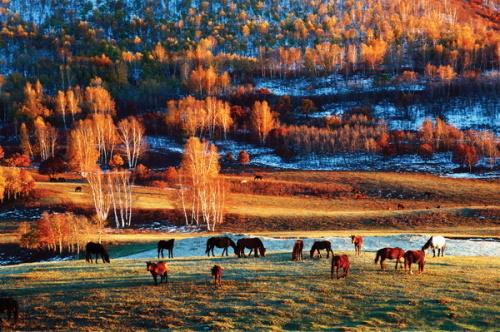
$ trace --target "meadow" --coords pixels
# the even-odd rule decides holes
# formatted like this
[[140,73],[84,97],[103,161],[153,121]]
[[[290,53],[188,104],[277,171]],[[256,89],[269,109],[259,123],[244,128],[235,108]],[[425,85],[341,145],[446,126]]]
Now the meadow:
[[[393,263],[389,262],[387,271],[382,271],[373,263],[374,253],[364,252],[359,258],[347,251],[352,263],[352,272],[347,279],[331,280],[329,275],[330,261],[324,258],[311,260],[307,256],[303,262],[291,262],[289,253],[271,254],[264,258],[215,258],[197,257],[169,260],[171,283],[154,286],[143,260],[112,260],[110,265],[86,263],[82,260],[60,262],[25,264],[0,268],[0,280],[3,292],[7,292],[20,300],[21,318],[18,324],[10,327],[19,330],[112,330],[129,331],[158,329],[201,330],[321,330],[380,330],[395,329],[420,330],[496,330],[500,305],[496,295],[500,276],[500,260],[484,257],[460,257],[428,258],[425,273],[410,275],[393,269]],[[223,288],[215,289],[208,271],[215,263],[224,266]]]

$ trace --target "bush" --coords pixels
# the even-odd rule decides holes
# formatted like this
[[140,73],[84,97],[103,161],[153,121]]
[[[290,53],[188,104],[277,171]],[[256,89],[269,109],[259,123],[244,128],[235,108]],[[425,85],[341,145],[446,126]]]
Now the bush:
[[249,153],[243,150],[239,152],[238,158],[238,162],[242,165],[247,165],[250,161],[250,157]]
[[28,167],[31,165],[31,161],[30,157],[24,154],[16,153],[6,160],[6,164],[9,166],[14,167]]
[[170,183],[175,183],[178,181],[178,177],[179,175],[177,169],[174,167],[168,167],[164,173],[163,178],[166,181]]

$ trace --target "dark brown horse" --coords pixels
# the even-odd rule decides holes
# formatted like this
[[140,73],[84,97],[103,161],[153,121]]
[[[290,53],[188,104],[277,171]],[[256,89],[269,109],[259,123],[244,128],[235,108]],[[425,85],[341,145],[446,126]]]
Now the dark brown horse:
[[351,237],[351,241],[354,245],[355,247],[355,251],[356,255],[361,255],[361,253],[363,242],[363,238],[362,236],[358,236],[352,235]]
[[95,261],[96,265],[98,262],[98,258],[100,255],[104,263],[110,263],[110,258],[108,253],[104,246],[101,244],[92,242],[88,242],[86,246],[86,261],[92,263],[92,255],[95,255]]
[[299,261],[303,260],[303,256],[302,251],[303,253],[304,244],[302,240],[296,240],[296,241],[293,248],[292,255],[292,260],[295,261]]
[[222,256],[224,256],[224,252],[228,257],[228,247],[232,247],[235,253],[237,249],[234,241],[228,237],[212,237],[207,240],[206,250],[206,254],[210,257],[210,251],[213,257],[214,255],[215,257],[214,250],[215,247],[220,248],[224,248],[222,252]]
[[419,274],[424,272],[425,258],[425,252],[422,250],[409,250],[405,252],[404,257],[404,268],[405,272],[406,272],[408,268],[410,274],[412,274],[411,267],[412,263],[418,264],[418,270]]
[[163,259],[164,257],[163,251],[166,249],[168,252],[168,258],[174,258],[173,254],[173,250],[175,239],[172,239],[168,240],[160,240],[158,243],[157,248],[158,254],[158,258],[160,258],[160,254]]
[[167,282],[168,284],[168,267],[166,263],[162,261],[161,261],[157,263],[149,262],[150,261],[146,262],[147,267],[147,271],[149,271],[153,277],[156,286],[157,284],[158,286],[157,277],[158,276],[160,276],[160,285],[164,279],[166,284]]
[[403,267],[402,264],[401,259],[403,256],[405,252],[404,250],[398,247],[394,248],[384,248],[377,251],[375,259],[375,264],[377,264],[380,258],[380,265],[382,270],[384,270],[384,266],[383,262],[387,259],[392,260],[396,259],[396,263],[395,268],[397,271],[398,265],[399,262],[401,268]]
[[[332,259],[331,268],[331,279],[333,279],[334,274],[334,270],[336,271],[336,275],[337,279],[343,278],[347,276],[350,268],[350,263],[347,255],[333,255]],[[342,268],[344,272],[342,276],[339,276],[339,268]]]
[[[0,298],[0,313],[7,313],[7,319],[9,320],[13,319],[15,324],[16,323],[17,323],[19,316],[19,307],[18,302],[14,299],[10,297],[2,297],[4,298]],[[1,324],[0,325],[0,331],[1,329]],[[1,323],[1,319],[0,318],[0,323]]]
[[241,259],[241,256],[246,257],[244,252],[245,248],[251,249],[250,254],[249,252],[249,256],[253,250],[254,251],[255,257],[259,257],[257,250],[259,251],[260,255],[264,257],[265,255],[266,250],[262,242],[259,238],[242,238],[237,241],[236,249],[236,253]]
[[313,258],[314,258],[314,252],[317,251],[319,255],[320,258],[322,258],[322,256],[320,250],[321,250],[325,249],[327,252],[327,257],[328,259],[331,251],[331,253],[333,257],[333,252],[331,248],[331,242],[326,240],[324,241],[316,241],[314,242],[310,251],[310,257]]
[[219,286],[222,287],[222,283],[221,278],[223,274],[223,270],[225,270],[219,265],[214,265],[211,269],[211,273],[214,278],[214,283],[215,287]]

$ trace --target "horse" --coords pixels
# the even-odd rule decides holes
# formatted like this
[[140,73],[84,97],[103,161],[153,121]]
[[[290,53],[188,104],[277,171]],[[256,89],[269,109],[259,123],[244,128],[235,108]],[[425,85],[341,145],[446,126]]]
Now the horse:
[[221,278],[223,274],[223,270],[225,270],[219,265],[214,265],[211,269],[211,274],[214,278],[214,283],[215,287],[219,286],[222,287],[222,283]]
[[438,257],[441,255],[442,258],[444,255],[444,251],[446,247],[446,241],[444,237],[442,236],[431,236],[429,240],[425,243],[421,250],[424,251],[428,249],[428,248],[432,248],[433,253],[433,257],[436,257],[436,249],[438,249]]
[[166,284],[167,282],[168,284],[168,267],[166,263],[162,261],[155,263],[149,261],[147,262],[146,263],[147,269],[151,274],[154,280],[156,286],[157,284],[158,286],[157,277],[158,276],[160,276],[160,285],[164,279]]
[[[0,298],[0,313],[7,313],[7,319],[9,320],[13,319],[15,324],[16,323],[17,323],[19,316],[19,307],[18,302],[14,299],[10,297],[2,297],[4,298]],[[0,325],[0,331],[1,329],[1,324]],[[1,322],[1,318],[0,321]]]
[[361,255],[361,253],[363,242],[363,238],[362,236],[358,236],[352,235],[351,237],[351,241],[354,245],[355,247],[355,251],[356,255]]
[[206,250],[206,254],[210,257],[210,251],[215,258],[214,249],[215,247],[219,248],[223,248],[222,255],[223,257],[225,252],[226,256],[228,256],[228,247],[231,246],[236,254],[236,245],[234,241],[228,237],[212,237],[207,240]]
[[398,267],[398,263],[400,264],[400,268],[402,268],[402,264],[401,259],[404,255],[405,251],[402,249],[398,247],[394,248],[384,248],[377,251],[375,259],[375,264],[377,264],[380,258],[380,265],[382,270],[384,270],[384,267],[383,262],[387,259],[393,260],[396,259],[396,263],[395,267],[396,271]]
[[244,252],[245,248],[251,249],[249,256],[254,250],[255,257],[259,257],[257,250],[259,251],[261,256],[264,257],[265,255],[266,250],[262,242],[259,238],[242,238],[237,241],[236,249],[236,253],[241,259],[241,256],[246,257]]
[[172,239],[168,240],[160,240],[157,245],[158,257],[159,259],[161,253],[161,257],[164,258],[164,253],[162,252],[166,249],[168,252],[168,258],[174,258],[173,254],[173,250],[175,239]]
[[263,176],[259,175],[255,175],[257,176],[254,176],[254,181],[261,180],[263,180]]
[[81,186],[77,186],[76,188],[75,186],[75,192],[77,192],[81,193],[82,191],[82,187]]
[[86,246],[86,261],[92,263],[92,254],[95,254],[96,257],[95,260],[96,265],[98,262],[98,256],[101,256],[103,263],[110,263],[110,258],[108,253],[104,246],[101,244],[92,242],[88,242]]
[[397,208],[398,210],[402,210],[406,208],[405,207],[402,203],[398,203]]
[[304,244],[302,240],[296,240],[296,241],[293,248],[292,255],[292,261],[299,261],[303,260],[303,256],[302,251],[303,253]]
[[421,250],[410,250],[405,252],[404,257],[404,269],[406,273],[408,267],[409,273],[412,274],[411,268],[411,264],[414,263],[418,264],[418,270],[419,274],[424,272],[425,258],[425,251]]
[[[350,263],[347,255],[335,255],[331,254],[333,255],[332,259],[331,268],[331,279],[333,279],[334,274],[334,270],[336,270],[336,275],[337,279],[343,278],[347,276],[350,268]],[[339,277],[339,268],[342,268],[344,272],[342,276]]]
[[310,251],[310,257],[313,258],[314,258],[314,252],[317,251],[319,255],[319,258],[323,258],[322,257],[320,250],[326,249],[327,253],[327,257],[328,259],[331,251],[333,257],[333,252],[331,248],[331,242],[326,240],[324,241],[316,241],[314,242]]

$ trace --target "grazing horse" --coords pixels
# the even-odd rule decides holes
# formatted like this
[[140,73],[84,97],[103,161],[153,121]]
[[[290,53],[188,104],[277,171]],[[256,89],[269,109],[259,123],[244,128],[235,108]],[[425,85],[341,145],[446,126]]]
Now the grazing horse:
[[222,283],[221,278],[223,274],[223,270],[225,269],[219,265],[214,265],[211,269],[211,274],[214,278],[214,283],[215,287],[219,286],[222,287]]
[[224,256],[224,252],[228,257],[228,247],[232,247],[235,253],[237,249],[236,245],[234,241],[228,237],[212,237],[207,240],[206,250],[206,254],[210,257],[210,251],[215,258],[214,249],[215,247],[220,248],[224,248],[222,252],[222,256]]
[[168,284],[168,267],[166,263],[162,261],[155,263],[149,261],[147,262],[146,263],[147,267],[147,271],[149,271],[154,279],[155,285],[158,285],[157,278],[157,276],[160,276],[160,285],[164,279],[166,284],[167,282]]
[[[334,271],[335,269],[336,271],[336,275],[337,279],[343,278],[347,276],[350,268],[350,263],[347,255],[333,255],[332,259],[331,268],[331,279],[333,279]],[[339,268],[342,268],[344,272],[342,276],[339,276]]]
[[98,257],[101,256],[103,263],[110,263],[110,260],[108,252],[102,244],[92,242],[88,242],[86,246],[86,261],[92,263],[92,255],[95,254],[95,262],[97,265],[98,261]]
[[422,250],[408,250],[404,255],[404,269],[406,273],[408,267],[409,273],[412,274],[411,268],[411,264],[413,263],[418,264],[418,272],[420,273],[424,272],[425,258],[425,252]]
[[324,241],[316,241],[314,242],[310,251],[310,257],[313,258],[314,258],[314,252],[317,251],[319,255],[319,258],[323,258],[322,257],[320,250],[326,249],[327,253],[327,257],[328,259],[331,251],[333,257],[333,252],[331,248],[331,242],[326,240]]
[[[13,319],[15,324],[16,323],[17,323],[19,316],[19,307],[18,302],[14,299],[10,297],[3,297],[5,298],[0,298],[0,313],[2,313],[6,312],[7,314],[7,319],[9,320]],[[0,325],[0,331],[1,329],[1,324]],[[1,323],[1,319],[0,318],[0,323]]]
[[402,210],[406,208],[405,207],[402,203],[398,203],[397,208],[398,210]]
[[402,249],[398,247],[394,248],[384,248],[377,251],[375,260],[375,264],[377,264],[380,258],[380,265],[382,270],[384,270],[384,265],[383,263],[386,259],[393,260],[395,259],[396,261],[395,269],[397,270],[398,266],[398,262],[400,264],[400,268],[402,268],[402,264],[401,259],[404,255],[405,251]]
[[438,249],[438,257],[441,256],[439,255],[444,256],[444,251],[446,247],[446,241],[444,237],[442,236],[431,236],[429,240],[426,242],[422,248],[422,251],[424,251],[428,249],[428,248],[432,248],[433,253],[433,257],[436,257],[436,249]]
[[236,249],[236,253],[241,259],[241,256],[246,257],[244,252],[245,248],[251,249],[249,256],[254,250],[255,257],[259,257],[257,250],[261,253],[259,254],[264,257],[265,255],[266,250],[262,242],[259,238],[242,238],[237,241]]
[[173,250],[175,239],[172,239],[168,240],[160,240],[158,243],[157,248],[158,254],[158,258],[160,258],[160,253],[161,255],[161,257],[164,258],[164,253],[162,252],[166,249],[168,252],[168,258],[174,258],[173,254]]
[[303,254],[302,254],[304,246],[303,240],[296,240],[296,241],[293,248],[292,255],[292,261],[299,261],[303,260]]
[[81,194],[82,190],[82,187],[81,186],[77,186],[75,189],[75,192],[80,192]]
[[354,245],[355,247],[355,251],[356,255],[361,255],[361,253],[363,242],[363,238],[362,236],[358,236],[352,235],[351,237],[351,241]]
[[261,180],[263,180],[263,176],[259,175],[255,175],[257,176],[254,176],[254,181]]

